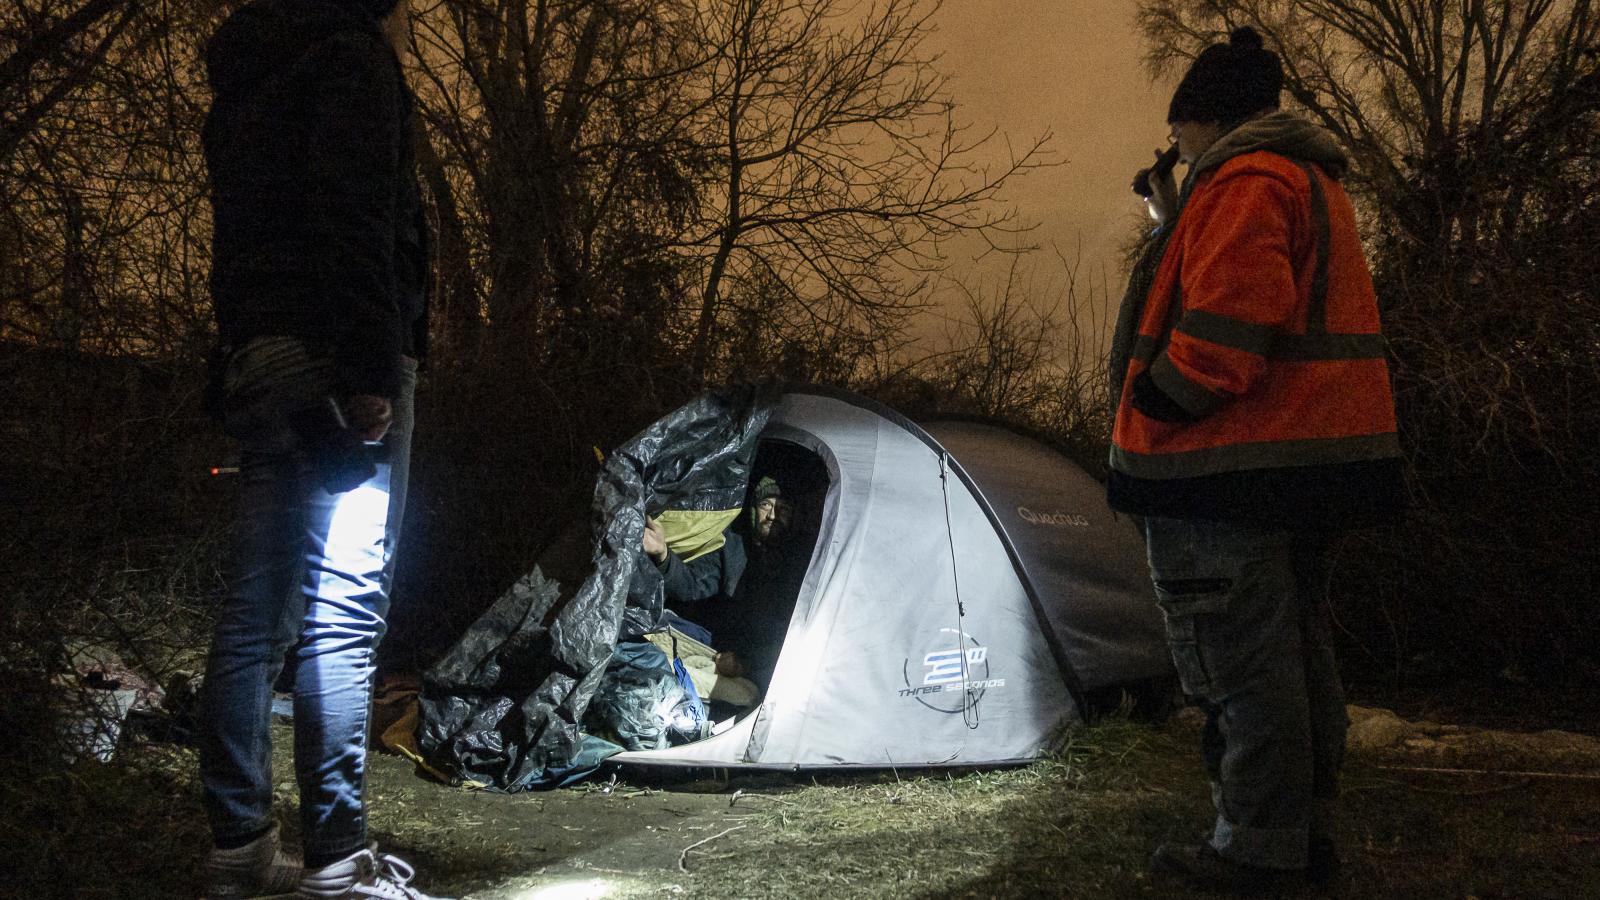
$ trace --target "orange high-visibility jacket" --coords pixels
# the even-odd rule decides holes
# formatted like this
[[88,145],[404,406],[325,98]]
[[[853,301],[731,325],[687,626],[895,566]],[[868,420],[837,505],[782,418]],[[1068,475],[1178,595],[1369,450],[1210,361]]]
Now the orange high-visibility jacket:
[[[1267,522],[1290,526],[1343,525],[1385,519],[1398,505],[1399,441],[1376,299],[1347,194],[1322,168],[1261,149],[1234,157],[1197,177],[1146,296],[1114,423],[1109,492],[1113,507],[1140,514]],[[1151,397],[1153,387],[1162,406],[1177,413],[1155,419],[1135,396]]]

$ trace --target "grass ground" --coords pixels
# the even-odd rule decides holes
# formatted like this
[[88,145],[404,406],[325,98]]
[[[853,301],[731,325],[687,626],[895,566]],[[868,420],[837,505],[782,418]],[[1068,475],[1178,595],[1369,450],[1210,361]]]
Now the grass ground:
[[[1144,873],[1145,855],[1160,840],[1192,838],[1206,828],[1210,807],[1194,748],[1198,737],[1192,719],[1181,717],[1159,728],[1116,719],[1078,732],[1058,757],[1015,770],[953,774],[890,773],[845,779],[796,779],[767,776],[659,784],[601,782],[549,793],[510,796],[458,791],[418,778],[400,758],[375,757],[370,788],[374,837],[418,866],[428,889],[487,900],[564,900],[605,897],[1200,897]],[[1600,781],[1582,778],[1443,775],[1389,768],[1406,760],[1372,756],[1353,759],[1347,771],[1342,834],[1346,870],[1336,888],[1307,896],[1398,898],[1576,898],[1600,896]],[[0,836],[10,861],[0,878],[0,897],[191,897],[206,840],[189,750],[148,744],[126,750],[116,764],[89,766],[40,781],[4,780],[0,800]],[[292,808],[292,787],[279,784],[284,808]]]

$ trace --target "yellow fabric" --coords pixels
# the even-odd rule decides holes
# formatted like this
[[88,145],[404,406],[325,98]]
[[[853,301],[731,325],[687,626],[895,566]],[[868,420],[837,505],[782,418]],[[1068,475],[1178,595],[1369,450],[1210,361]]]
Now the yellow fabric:
[[742,708],[752,708],[760,701],[760,688],[747,678],[720,675],[715,671],[717,651],[669,626],[663,630],[646,634],[645,638],[669,657],[682,660],[698,695],[703,699],[720,700]]
[[725,543],[724,531],[737,517],[743,509],[737,508],[730,510],[710,511],[666,510],[655,517],[662,529],[668,549],[687,562],[720,549]]
[[672,627],[669,626],[661,630],[644,635],[645,639],[663,651],[669,658],[688,659],[700,657],[713,660],[716,655],[716,650]]

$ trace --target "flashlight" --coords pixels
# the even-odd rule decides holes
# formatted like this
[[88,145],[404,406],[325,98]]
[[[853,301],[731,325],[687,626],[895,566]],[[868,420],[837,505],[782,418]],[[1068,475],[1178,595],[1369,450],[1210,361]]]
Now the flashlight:
[[1132,185],[1133,191],[1142,197],[1148,198],[1154,194],[1150,178],[1163,176],[1172,171],[1179,159],[1179,145],[1175,140],[1166,150],[1159,153],[1156,161],[1152,167],[1141,171],[1136,175]]

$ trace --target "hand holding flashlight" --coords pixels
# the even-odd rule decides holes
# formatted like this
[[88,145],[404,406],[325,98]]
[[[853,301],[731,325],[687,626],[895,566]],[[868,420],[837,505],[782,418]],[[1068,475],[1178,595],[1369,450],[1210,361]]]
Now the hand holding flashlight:
[[374,443],[382,440],[392,422],[393,414],[391,401],[387,398],[370,395],[356,395],[347,399],[343,406],[343,413],[351,429],[365,442]]
[[1173,170],[1179,159],[1179,145],[1175,142],[1164,151],[1155,150],[1155,160],[1152,166],[1141,170],[1135,175],[1132,185],[1133,190],[1145,199],[1151,216],[1159,223],[1164,224],[1172,219],[1176,212],[1178,191]]

